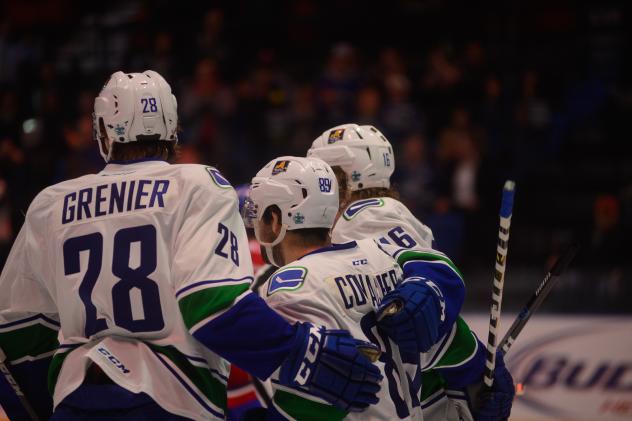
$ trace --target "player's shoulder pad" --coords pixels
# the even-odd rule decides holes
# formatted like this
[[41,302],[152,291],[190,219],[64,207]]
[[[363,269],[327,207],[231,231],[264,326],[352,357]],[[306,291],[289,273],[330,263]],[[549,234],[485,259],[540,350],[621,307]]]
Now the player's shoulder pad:
[[187,182],[191,182],[192,184],[209,185],[215,186],[221,189],[232,189],[232,185],[230,183],[221,173],[217,168],[210,166],[198,164],[179,164],[177,167],[181,175],[185,180]]
[[308,271],[307,267],[301,266],[285,266],[272,274],[269,279],[266,295],[269,296],[280,291],[294,291],[299,289],[304,284]]
[[45,216],[51,211],[51,204],[63,197],[68,193],[80,187],[84,187],[82,181],[89,178],[93,174],[89,174],[76,178],[62,181],[58,183],[49,186],[40,191],[34,198],[29,205],[26,216],[32,218],[45,220]]
[[356,216],[362,211],[369,208],[374,207],[383,207],[385,203],[384,198],[370,198],[356,201],[350,204],[345,210],[342,217],[346,220],[350,220]]

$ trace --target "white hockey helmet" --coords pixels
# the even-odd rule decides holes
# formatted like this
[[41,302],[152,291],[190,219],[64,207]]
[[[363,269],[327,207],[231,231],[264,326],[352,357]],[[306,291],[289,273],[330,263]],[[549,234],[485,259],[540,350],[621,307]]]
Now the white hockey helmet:
[[392,146],[383,134],[377,129],[371,125],[344,124],[327,130],[313,141],[311,148],[307,152],[307,157],[317,157],[325,161],[331,166],[340,166],[347,175],[349,186],[352,191],[375,187],[390,188],[390,177],[394,170],[395,164]]
[[[160,140],[177,142],[177,101],[171,90],[170,86],[161,75],[154,71],[148,70],[141,73],[124,73],[120,71],[113,74],[103,88],[94,103],[93,121],[96,139],[102,156],[107,163],[110,159],[113,142],[125,143],[137,141],[139,136],[153,138]],[[104,150],[100,138],[106,136],[108,144],[108,152]],[[100,119],[105,127],[105,133],[101,132]]]
[[[250,191],[242,212],[246,226],[255,228],[255,235],[270,257],[272,254],[268,247],[272,247],[280,243],[288,230],[295,230],[309,228],[329,228],[333,226],[339,205],[338,186],[335,175],[329,165],[320,159],[288,156],[284,156],[272,160],[258,172],[252,180]],[[274,205],[278,206],[281,212],[281,231],[275,240],[270,242],[263,241],[257,228],[266,209]]]

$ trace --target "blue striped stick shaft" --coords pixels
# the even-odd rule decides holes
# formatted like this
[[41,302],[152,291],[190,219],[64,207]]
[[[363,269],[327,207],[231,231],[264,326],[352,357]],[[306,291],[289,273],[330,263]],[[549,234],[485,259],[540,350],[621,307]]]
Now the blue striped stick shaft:
[[509,233],[513,208],[515,188],[515,184],[512,180],[507,180],[504,185],[501,206],[499,215],[500,219],[495,267],[492,292],[492,303],[490,311],[489,331],[487,345],[486,365],[484,375],[484,383],[489,389],[493,384],[493,376],[496,360],[497,336],[499,332],[501,308],[508,247]]

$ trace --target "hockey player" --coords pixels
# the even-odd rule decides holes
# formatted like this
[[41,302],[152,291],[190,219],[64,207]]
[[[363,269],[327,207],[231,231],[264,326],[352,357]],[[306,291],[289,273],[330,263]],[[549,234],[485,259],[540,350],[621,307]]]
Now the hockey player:
[[[354,336],[380,344],[382,351],[379,361],[385,380],[380,392],[380,402],[357,417],[325,404],[307,391],[298,392],[288,389],[273,379],[275,389],[272,412],[275,416],[300,420],[319,419],[381,419],[423,419],[418,397],[422,386],[419,359],[412,362],[406,361],[402,351],[377,325],[376,314],[383,297],[400,286],[429,281],[413,277],[403,280],[401,267],[371,239],[331,245],[329,233],[338,211],[338,185],[332,169],[325,162],[314,158],[280,157],[270,162],[253,178],[249,198],[246,204],[245,215],[255,229],[255,233],[265,252],[265,257],[279,268],[261,288],[261,293],[270,306],[291,322],[301,321],[328,325],[350,330]],[[434,272],[433,278],[462,287],[458,273],[447,264]],[[428,317],[427,324],[439,323],[440,294],[434,292],[437,317]],[[437,259],[449,261],[442,253],[433,252]]]
[[339,243],[367,237],[382,237],[388,242],[407,248],[412,248],[416,246],[431,247],[433,239],[432,230],[417,219],[399,199],[399,194],[390,184],[390,178],[394,170],[395,164],[392,146],[383,134],[373,126],[359,126],[355,124],[345,124],[327,130],[313,141],[306,155],[320,158],[331,165],[340,181],[345,181],[340,186],[344,198],[341,202],[341,214],[332,232],[332,242]]
[[[341,187],[341,205],[338,218],[331,234],[334,243],[370,238],[374,238],[409,272],[421,265],[439,266],[446,263],[433,256],[413,250],[419,247],[431,247],[433,239],[432,231],[417,219],[398,199],[398,192],[390,185],[390,177],[394,171],[395,163],[392,146],[383,134],[373,126],[359,126],[355,124],[346,124],[328,129],[315,139],[307,155],[321,158],[332,166]],[[445,296],[445,320],[439,326],[433,348],[422,333],[428,331],[424,317],[415,320],[406,309],[391,317],[384,317],[379,326],[404,349],[421,352],[424,384],[421,400],[425,419],[471,419],[470,407],[465,399],[472,399],[464,390],[482,379],[484,361],[483,346],[458,315],[462,302]],[[514,392],[511,376],[504,366],[501,355],[496,373],[495,388],[482,407],[476,407],[477,419],[508,419]],[[384,299],[382,310],[395,300],[405,303],[416,297],[430,297],[422,283],[415,283],[393,292]],[[418,298],[415,307],[420,307]],[[429,365],[422,361],[433,361]]]
[[177,140],[177,103],[167,82],[156,72],[114,73],[95,100],[94,121],[96,140],[107,164],[101,172],[49,186],[33,200],[0,278],[0,344],[20,383],[27,384],[26,377],[44,383],[38,373],[27,369],[49,366],[47,359],[54,351],[47,381],[56,406],[52,419],[120,418],[129,419],[224,419],[228,359],[263,379],[275,372],[279,383],[290,388],[298,386],[339,406],[340,410],[359,411],[376,402],[381,373],[356,347],[372,347],[340,330],[332,331],[307,323],[288,324],[248,289],[253,275],[246,234],[238,212],[235,191],[217,169],[198,165],[171,165],[166,162],[174,153]]

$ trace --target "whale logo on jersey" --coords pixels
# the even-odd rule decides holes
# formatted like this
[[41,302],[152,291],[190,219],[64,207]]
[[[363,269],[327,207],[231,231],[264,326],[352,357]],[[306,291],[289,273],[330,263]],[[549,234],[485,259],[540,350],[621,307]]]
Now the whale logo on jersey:
[[343,214],[343,216],[346,220],[350,220],[363,210],[369,207],[379,207],[384,206],[384,200],[380,198],[372,198],[370,199],[360,200],[353,203],[347,208]]
[[212,167],[205,167],[206,170],[209,174],[216,185],[221,188],[230,188],[232,187],[229,181],[216,169]]
[[271,175],[275,175],[280,173],[282,172],[286,172],[289,166],[290,162],[289,160],[280,160],[275,163],[273,167]]
[[296,267],[286,267],[271,275],[268,287],[267,295],[269,296],[278,291],[289,291],[298,289],[302,286],[308,271],[307,268],[295,266]]

